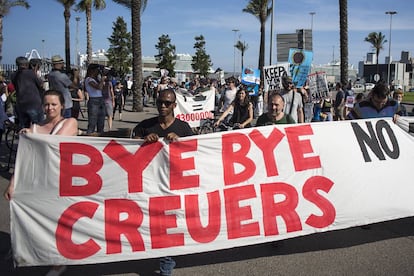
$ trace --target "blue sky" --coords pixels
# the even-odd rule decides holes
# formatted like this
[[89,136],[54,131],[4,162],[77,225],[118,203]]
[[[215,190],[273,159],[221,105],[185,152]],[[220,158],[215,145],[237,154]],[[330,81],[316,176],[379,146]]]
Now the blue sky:
[[[168,34],[178,53],[194,54],[194,37],[202,34],[206,41],[206,49],[212,60],[214,68],[220,67],[226,70],[233,70],[234,52],[233,48],[235,36],[233,29],[238,29],[236,38],[246,42],[249,48],[245,53],[244,65],[257,67],[260,37],[260,22],[253,16],[241,11],[247,4],[248,0],[213,0],[207,1],[185,0],[148,0],[148,5],[142,16],[142,52],[144,56],[152,56],[157,53],[155,47],[161,34]],[[357,67],[358,61],[366,59],[366,53],[371,51],[370,44],[363,40],[372,31],[384,33],[389,41],[390,16],[384,12],[392,10],[398,12],[392,19],[392,55],[394,60],[399,60],[401,51],[410,51],[414,56],[414,27],[413,20],[414,0],[348,0],[349,63]],[[28,10],[15,6],[3,21],[3,63],[14,63],[15,58],[33,49],[37,49],[41,55],[48,57],[57,54],[64,56],[64,28],[63,5],[54,0],[28,0],[31,6]],[[310,29],[312,16],[308,13],[315,12],[313,17],[314,49],[314,64],[324,64],[339,58],[339,19],[338,0],[275,0],[274,33],[293,33],[297,29],[306,28]],[[92,27],[93,51],[109,48],[108,38],[112,33],[113,24],[118,16],[122,16],[130,28],[130,12],[124,7],[114,3],[110,0],[106,0],[107,6],[105,10],[97,11],[93,10]],[[76,44],[76,16],[80,16],[79,29],[79,49],[83,54],[86,50],[86,37],[85,14],[73,11],[71,19],[71,39],[72,59]],[[270,17],[266,26],[266,52],[265,65],[268,65],[269,57]],[[380,55],[380,62],[384,62],[385,56],[388,56],[388,42]],[[240,53],[236,50],[236,68],[240,68]],[[276,43],[273,42],[273,62],[276,62]]]

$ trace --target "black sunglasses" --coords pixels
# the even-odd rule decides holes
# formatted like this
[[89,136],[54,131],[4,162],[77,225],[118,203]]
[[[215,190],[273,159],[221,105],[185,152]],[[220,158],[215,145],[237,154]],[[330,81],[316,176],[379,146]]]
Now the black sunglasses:
[[174,102],[170,101],[167,101],[157,100],[156,103],[158,106],[162,106],[164,104],[167,108],[171,106]]

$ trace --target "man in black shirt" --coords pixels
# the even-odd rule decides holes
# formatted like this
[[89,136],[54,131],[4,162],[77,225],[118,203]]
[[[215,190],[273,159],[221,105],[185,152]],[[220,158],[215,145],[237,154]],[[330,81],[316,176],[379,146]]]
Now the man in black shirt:
[[192,130],[188,123],[175,118],[174,115],[174,109],[176,105],[176,97],[175,92],[171,89],[167,89],[160,91],[156,103],[159,114],[157,117],[147,119],[141,122],[134,128],[133,137],[138,138],[143,138],[147,142],[156,142],[161,137],[165,137],[167,140],[174,141],[179,137],[189,136],[193,134]]
[[[159,92],[156,104],[159,114],[157,117],[147,119],[139,123],[133,130],[133,137],[144,139],[146,143],[152,143],[157,142],[160,137],[163,137],[171,142],[175,141],[180,137],[191,136],[193,133],[189,124],[174,117],[174,109],[176,106],[176,97],[175,93],[172,89],[168,88]],[[171,257],[162,257],[160,260],[160,275],[164,276],[171,275],[176,263]]]
[[24,57],[18,57],[16,60],[16,64],[18,68],[17,72],[12,77],[12,82],[16,90],[16,108],[20,127],[30,127],[32,123],[38,123],[42,121],[44,117],[44,114],[42,106],[43,83],[33,70],[29,68],[29,61]]

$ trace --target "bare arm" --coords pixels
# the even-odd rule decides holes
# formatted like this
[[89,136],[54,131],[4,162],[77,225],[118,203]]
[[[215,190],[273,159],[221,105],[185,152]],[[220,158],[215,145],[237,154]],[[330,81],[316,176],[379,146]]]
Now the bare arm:
[[14,192],[14,175],[12,175],[8,186],[4,192],[4,194],[3,194],[5,199],[9,201],[12,199],[12,196]]
[[298,123],[304,123],[304,117],[303,108],[298,108],[298,112],[297,110],[298,116]]
[[234,107],[233,108],[233,104],[229,105],[228,107],[219,118],[215,124],[213,125],[217,126],[221,123],[220,122],[224,120],[228,114],[232,111]]
[[249,113],[249,115],[248,119],[241,124],[240,123],[241,128],[243,128],[247,125],[252,122],[253,118],[253,107],[252,103],[249,103],[248,109]]

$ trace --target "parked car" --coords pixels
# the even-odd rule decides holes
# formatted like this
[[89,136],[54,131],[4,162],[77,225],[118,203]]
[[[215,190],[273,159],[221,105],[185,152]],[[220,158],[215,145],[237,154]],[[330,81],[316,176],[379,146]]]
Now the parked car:
[[414,92],[414,88],[410,88],[409,91],[410,92]]
[[354,87],[352,87],[355,93],[361,93],[365,92],[365,89],[363,85],[359,83],[357,83],[352,86]]
[[365,83],[365,87],[366,91],[370,92],[369,91],[374,88],[375,84],[371,83]]

